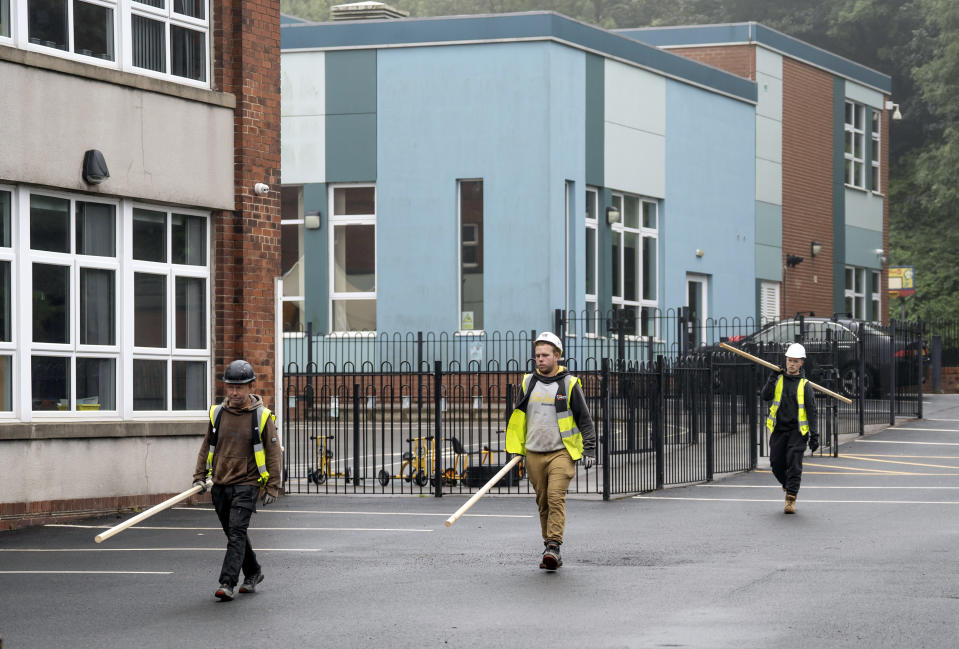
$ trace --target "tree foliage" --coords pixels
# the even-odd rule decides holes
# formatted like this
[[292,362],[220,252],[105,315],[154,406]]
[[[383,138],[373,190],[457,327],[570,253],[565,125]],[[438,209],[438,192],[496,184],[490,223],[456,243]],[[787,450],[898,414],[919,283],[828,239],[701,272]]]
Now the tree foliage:
[[[911,317],[959,319],[959,271],[955,264],[959,247],[959,97],[959,3],[954,0],[792,0],[783,3],[766,0],[387,0],[387,4],[409,12],[412,17],[550,10],[605,28],[614,28],[755,21],[890,75],[893,79],[893,98],[899,105],[904,118],[891,124],[890,161],[890,260],[891,265],[915,265],[918,292],[906,302]],[[310,20],[326,21],[336,0],[281,0],[281,11]],[[891,304],[894,315],[898,315],[898,304]]]

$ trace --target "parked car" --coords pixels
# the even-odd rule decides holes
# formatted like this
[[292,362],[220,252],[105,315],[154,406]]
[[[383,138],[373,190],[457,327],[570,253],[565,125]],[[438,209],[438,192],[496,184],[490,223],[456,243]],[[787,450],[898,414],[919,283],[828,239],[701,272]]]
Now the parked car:
[[[839,392],[852,398],[858,395],[860,365],[857,353],[859,336],[865,337],[865,358],[863,380],[864,392],[867,397],[877,396],[888,390],[890,362],[895,358],[897,365],[897,385],[907,385],[915,382],[915,357],[917,353],[925,354],[924,345],[919,341],[904,346],[897,340],[897,350],[890,354],[890,334],[885,328],[872,323],[840,318],[834,319],[811,316],[782,320],[768,325],[752,335],[730,337],[726,342],[782,366],[784,349],[792,342],[802,342],[808,355],[805,365],[806,376],[817,382],[826,382],[835,376],[834,371],[838,373]],[[833,358],[834,340],[837,359]]]

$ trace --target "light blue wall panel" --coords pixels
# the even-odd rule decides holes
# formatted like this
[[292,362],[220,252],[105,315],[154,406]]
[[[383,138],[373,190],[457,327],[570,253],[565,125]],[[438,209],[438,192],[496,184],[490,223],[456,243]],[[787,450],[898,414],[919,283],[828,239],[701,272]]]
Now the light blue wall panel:
[[879,258],[876,251],[883,248],[881,232],[856,227],[847,225],[845,229],[846,233],[845,242],[845,257],[847,265],[878,269],[880,268]]
[[845,193],[845,220],[847,225],[882,232],[883,197],[872,193],[846,188]]
[[[585,188],[585,53],[552,43],[538,42],[382,50],[378,57],[378,166],[377,265],[378,330],[385,331],[450,331],[459,327],[457,179],[484,179],[484,313],[486,330],[544,328],[551,326],[552,310],[563,305],[566,229],[564,220],[565,180],[573,180],[579,193]],[[573,227],[583,228],[578,208]]]
[[[660,236],[663,278],[661,307],[672,308],[685,304],[685,279],[688,272],[710,275],[709,316],[714,317],[744,317],[755,313],[755,112],[753,107],[674,82],[667,81],[666,194],[663,227]],[[706,251],[702,259],[695,256],[696,248]]]

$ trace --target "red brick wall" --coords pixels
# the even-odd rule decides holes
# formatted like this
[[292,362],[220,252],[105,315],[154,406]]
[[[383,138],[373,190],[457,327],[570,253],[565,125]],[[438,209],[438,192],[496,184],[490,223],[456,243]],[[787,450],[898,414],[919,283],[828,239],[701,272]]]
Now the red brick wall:
[[[799,311],[813,311],[818,315],[830,316],[834,311],[833,292],[833,141],[834,126],[833,105],[833,78],[831,74],[783,56],[782,198],[783,202],[783,256],[791,254],[803,257],[802,263],[785,271],[784,313],[793,314]],[[810,245],[813,240],[822,244],[822,251],[815,259],[811,256]]]
[[[268,406],[274,407],[275,309],[274,278],[280,274],[280,34],[279,3],[274,0],[216,0],[213,10],[214,32],[214,81],[216,89],[235,94],[237,104],[234,120],[234,161],[235,211],[215,214],[214,291],[214,355],[216,376],[221,375],[226,365],[235,358],[244,358],[254,365],[258,379],[255,391],[263,396]],[[258,196],[253,191],[254,183],[264,182],[272,188],[267,196]],[[214,393],[219,395],[221,386],[218,382]]]
[[754,45],[731,45],[729,46],[692,47],[668,49],[668,51],[726,71],[751,80],[756,80],[756,54]]

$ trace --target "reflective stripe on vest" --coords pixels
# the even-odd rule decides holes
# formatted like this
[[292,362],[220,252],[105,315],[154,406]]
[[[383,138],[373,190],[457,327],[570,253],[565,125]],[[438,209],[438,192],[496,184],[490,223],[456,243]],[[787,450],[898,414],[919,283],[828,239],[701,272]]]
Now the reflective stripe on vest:
[[[808,435],[810,429],[807,415],[805,407],[805,386],[808,380],[804,378],[800,378],[797,390],[798,420],[800,432],[804,436]],[[781,403],[784,383],[784,378],[781,374],[776,384],[773,400],[770,407],[766,422],[767,429],[771,434],[775,427],[778,410]]]
[[[557,387],[557,393],[555,401],[556,406],[558,428],[564,445],[574,461],[579,460],[583,454],[583,440],[582,435],[575,421],[569,402],[573,387],[577,384],[581,384],[579,379],[569,375]],[[510,453],[525,455],[526,423],[526,402],[512,412],[507,426],[506,437],[506,450]],[[527,395],[528,385],[532,374],[526,374],[522,382],[521,402]]]
[[[254,426],[252,430],[252,446],[257,469],[260,475],[258,482],[262,485],[266,484],[270,476],[267,470],[265,452],[263,442],[263,435],[267,420],[273,416],[270,410],[261,404],[257,407],[252,416]],[[218,435],[219,420],[223,409],[223,405],[217,405],[210,408],[211,431],[209,448],[206,463],[207,477],[212,476],[213,461]]]

